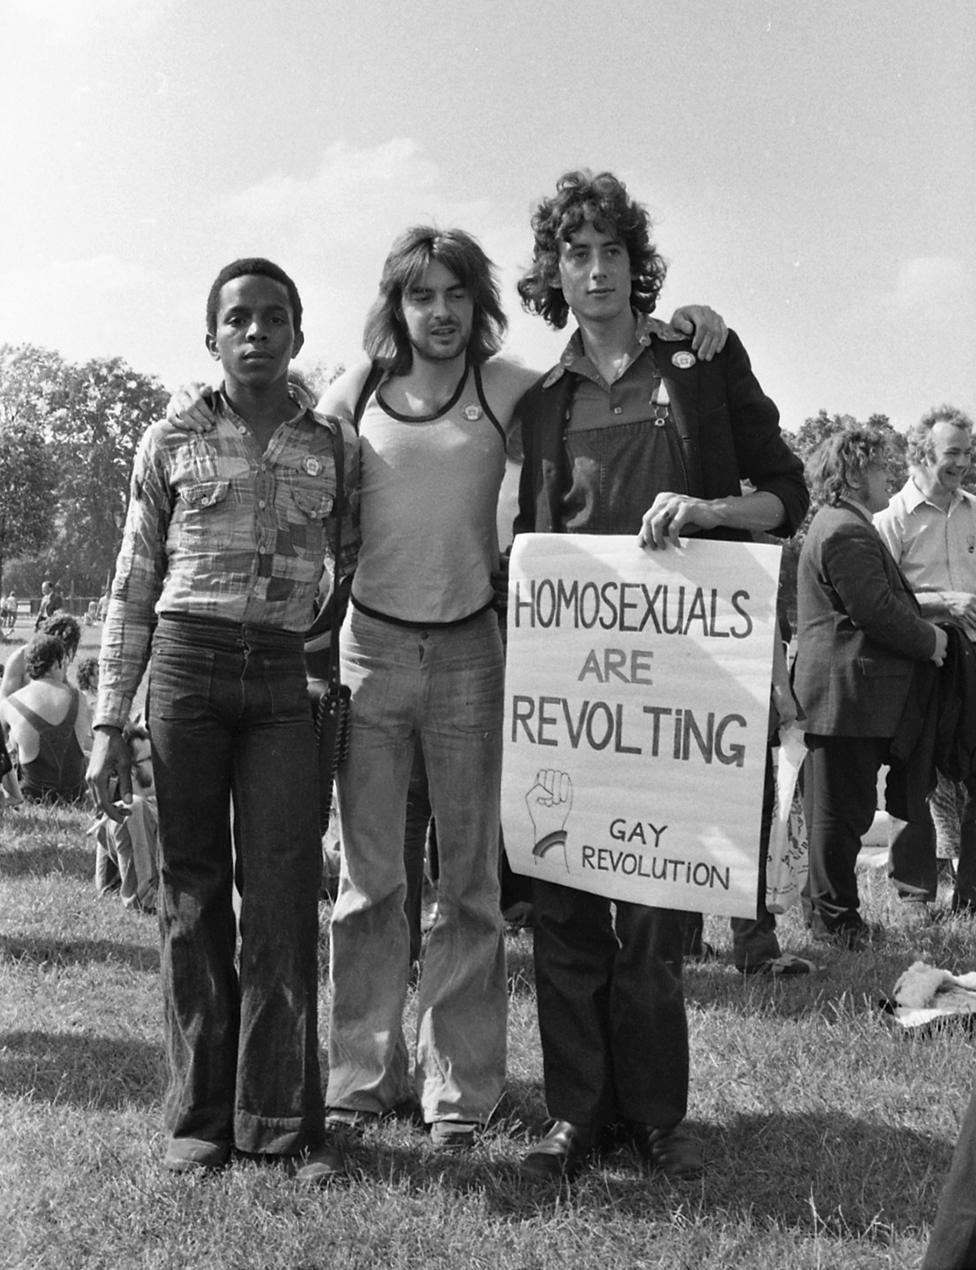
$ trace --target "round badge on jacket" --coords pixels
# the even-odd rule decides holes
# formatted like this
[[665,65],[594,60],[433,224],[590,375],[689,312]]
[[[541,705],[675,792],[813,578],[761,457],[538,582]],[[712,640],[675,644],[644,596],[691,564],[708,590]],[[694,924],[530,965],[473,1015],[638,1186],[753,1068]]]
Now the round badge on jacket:
[[695,365],[697,360],[693,352],[687,351],[679,351],[672,355],[672,363],[676,368],[683,369],[688,369]]

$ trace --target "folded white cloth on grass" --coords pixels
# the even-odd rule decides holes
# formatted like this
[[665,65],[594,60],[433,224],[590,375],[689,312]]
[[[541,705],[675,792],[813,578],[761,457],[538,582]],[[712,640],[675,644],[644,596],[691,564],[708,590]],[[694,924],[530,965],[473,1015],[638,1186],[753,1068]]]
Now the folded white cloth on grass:
[[905,971],[895,984],[893,995],[896,1005],[894,1016],[903,1027],[916,1027],[941,1017],[976,1013],[976,971],[957,976],[943,969],[933,967],[922,961],[917,961]]

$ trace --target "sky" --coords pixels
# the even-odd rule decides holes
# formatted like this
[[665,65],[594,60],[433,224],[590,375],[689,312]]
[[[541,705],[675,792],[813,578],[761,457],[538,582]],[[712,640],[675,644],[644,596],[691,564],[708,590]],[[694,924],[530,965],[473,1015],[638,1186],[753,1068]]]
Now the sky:
[[305,366],[351,364],[360,358],[362,326],[390,243],[410,223],[456,224],[476,234],[498,266],[510,327],[508,352],[541,369],[556,360],[567,337],[520,310],[514,284],[530,257],[532,205],[570,168],[611,169],[650,210],[669,272],[658,315],[684,303],[708,302],[737,330],[788,429],[820,411],[887,416],[901,429],[943,400],[976,414],[976,6],[969,0],[617,0],[456,0],[452,3],[352,0],[0,0],[0,180],[0,342],[41,344],[73,360],[118,356],[169,386],[214,376],[203,342],[205,296],[218,269],[240,255],[270,256],[296,279],[305,305]]

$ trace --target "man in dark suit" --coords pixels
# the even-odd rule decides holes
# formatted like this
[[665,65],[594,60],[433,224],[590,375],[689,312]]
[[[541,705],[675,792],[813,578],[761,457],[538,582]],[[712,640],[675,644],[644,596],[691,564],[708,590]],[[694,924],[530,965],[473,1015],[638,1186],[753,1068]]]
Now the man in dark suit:
[[865,947],[871,932],[859,914],[855,866],[861,838],[870,826],[876,807],[876,781],[908,702],[916,664],[930,660],[941,666],[946,652],[946,632],[923,618],[909,585],[871,522],[871,515],[888,505],[884,440],[873,430],[856,426],[843,429],[823,443],[809,464],[813,487],[825,504],[812,520],[798,563],[798,647],[793,686],[805,719],[808,748],[805,793],[810,860],[810,894],[816,934],[853,950]]

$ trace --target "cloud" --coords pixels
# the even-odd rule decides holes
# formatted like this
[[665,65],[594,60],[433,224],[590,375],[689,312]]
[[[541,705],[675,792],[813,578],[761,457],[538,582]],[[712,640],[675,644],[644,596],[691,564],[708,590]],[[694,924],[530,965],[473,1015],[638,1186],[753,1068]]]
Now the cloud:
[[480,194],[474,198],[458,197],[456,177],[446,173],[433,153],[412,139],[400,136],[371,147],[356,147],[341,139],[327,146],[309,174],[280,173],[217,197],[213,209],[201,217],[201,225],[222,224],[230,233],[230,255],[262,254],[277,260],[292,273],[300,287],[306,312],[307,353],[310,359],[349,364],[361,356],[362,322],[375,294],[384,258],[394,238],[410,224],[433,223],[443,227],[459,226],[476,235],[500,268],[505,306],[511,312],[518,306],[514,293],[515,267],[528,252],[529,243],[526,213]]
[[103,254],[87,259],[52,261],[42,267],[7,271],[0,279],[0,339],[41,339],[47,343],[53,336],[44,337],[41,332],[71,333],[71,343],[78,345],[90,343],[85,333],[98,328],[101,321],[110,320],[114,308],[120,303],[160,285],[160,279],[153,271],[139,264],[124,261],[113,255]]
[[[137,369],[150,373],[160,370],[159,347],[168,340],[174,325],[190,324],[191,314],[182,312],[186,298],[173,295],[173,287],[155,270],[108,253],[85,259],[57,260],[33,269],[11,269],[0,275],[0,341],[14,343],[29,342],[56,349],[69,359],[83,361],[93,357],[123,356]],[[202,299],[194,296],[195,327],[199,328]]]
[[944,321],[946,317],[946,305],[958,310],[960,304],[971,312],[974,298],[973,278],[966,262],[950,257],[916,257],[902,262],[898,268],[893,295],[894,306],[900,314],[909,315],[914,319],[929,317]]
[[448,182],[440,166],[411,138],[395,138],[371,148],[355,148],[341,140],[328,145],[315,171],[305,178],[280,173],[221,198],[217,211],[255,228],[287,225],[300,243],[316,242],[326,249],[375,239],[376,250],[384,250],[396,233],[412,222],[430,220],[443,224],[484,222],[490,214],[490,200],[459,201],[448,194]]
[[8,15],[20,24],[23,31],[37,34],[44,42],[60,44],[73,43],[80,32],[91,32],[93,27],[108,23],[115,24],[124,19],[127,31],[152,29],[170,7],[166,0],[156,0],[149,6],[142,0],[29,0],[7,0]]
[[902,336],[922,332],[928,334],[951,328],[962,330],[972,327],[976,318],[976,285],[971,267],[962,259],[943,256],[918,256],[897,261],[893,274],[883,279],[878,278],[876,287],[853,291],[848,303],[836,318],[845,334],[850,335],[857,331],[899,332]]
[[832,346],[821,350],[820,365],[831,364],[834,398],[843,404],[838,407],[862,418],[877,410],[888,414],[897,427],[904,427],[931,406],[945,399],[971,412],[976,402],[972,333],[976,325],[976,279],[967,261],[955,257],[934,255],[902,258],[874,288],[850,289],[850,299],[826,330],[832,335]]

